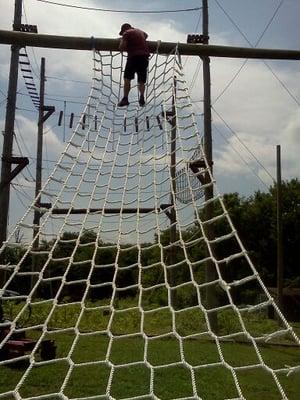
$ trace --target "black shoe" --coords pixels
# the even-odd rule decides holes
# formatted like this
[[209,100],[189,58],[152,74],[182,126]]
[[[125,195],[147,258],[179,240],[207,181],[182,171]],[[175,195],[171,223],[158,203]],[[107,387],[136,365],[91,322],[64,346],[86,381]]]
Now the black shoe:
[[128,99],[127,97],[123,97],[123,99],[118,103],[118,107],[122,107],[130,105],[129,104]]
[[145,104],[145,100],[143,95],[141,95],[139,99],[139,104],[142,108]]

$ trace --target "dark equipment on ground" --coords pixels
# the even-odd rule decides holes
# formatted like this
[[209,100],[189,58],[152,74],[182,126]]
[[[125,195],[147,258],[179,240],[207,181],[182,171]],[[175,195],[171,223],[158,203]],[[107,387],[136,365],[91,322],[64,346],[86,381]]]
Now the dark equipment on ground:
[[[27,338],[24,332],[14,332],[9,338],[3,345],[0,349],[0,360],[6,360],[24,356],[28,352],[32,351],[36,345],[37,341],[31,338]],[[1,299],[0,300],[0,343],[9,334],[11,325],[11,321],[5,319],[4,314],[2,303],[2,299],[13,298],[20,295],[19,293],[9,290],[5,290]],[[38,350],[40,354],[41,360],[48,360],[52,359],[56,357],[56,348],[54,340],[43,340],[40,345]]]

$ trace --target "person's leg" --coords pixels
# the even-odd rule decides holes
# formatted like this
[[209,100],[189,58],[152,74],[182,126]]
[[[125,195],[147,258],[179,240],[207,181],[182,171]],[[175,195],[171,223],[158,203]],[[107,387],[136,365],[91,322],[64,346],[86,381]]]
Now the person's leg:
[[120,107],[128,106],[129,104],[128,97],[131,87],[131,83],[130,79],[128,79],[124,77],[124,94],[122,99],[118,104],[119,108]]
[[122,99],[118,104],[119,107],[122,107],[130,105],[129,104],[128,98],[131,87],[131,81],[134,77],[134,72],[131,59],[127,59],[127,62],[125,67],[124,76],[124,83],[123,94],[124,94]]
[[148,58],[142,58],[140,61],[140,63],[138,73],[138,88],[140,96],[139,97],[139,102],[140,106],[144,106],[145,104],[144,94],[145,92],[145,84],[147,77]]
[[140,106],[144,106],[145,104],[144,94],[145,90],[145,83],[143,82],[138,82],[139,98],[139,104]]
[[144,96],[145,90],[145,82],[138,82],[138,89],[141,96]]
[[124,97],[128,98],[129,93],[131,88],[131,80],[126,78],[124,78]]
[[131,83],[130,79],[124,77],[124,83],[123,96],[122,100],[118,103],[118,106],[121,107],[128,106],[129,104],[128,97],[131,87]]

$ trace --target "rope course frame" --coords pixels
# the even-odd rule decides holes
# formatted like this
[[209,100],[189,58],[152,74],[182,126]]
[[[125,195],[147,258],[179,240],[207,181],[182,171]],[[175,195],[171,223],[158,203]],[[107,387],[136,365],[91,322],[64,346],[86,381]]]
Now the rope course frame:
[[[9,247],[18,245],[14,242],[14,232],[19,228],[30,230],[37,228],[36,236],[29,240],[28,246],[18,263],[1,265],[8,277],[1,291],[3,301],[20,301],[21,307],[10,322],[4,322],[9,329],[1,342],[2,347],[17,333],[35,330],[38,335],[30,354],[24,354],[14,359],[0,361],[0,367],[16,362],[29,362],[15,386],[1,395],[22,398],[44,398],[45,395],[22,395],[36,369],[54,366],[61,362],[67,363],[67,370],[59,387],[49,394],[66,399],[71,398],[68,391],[72,377],[80,367],[105,366],[109,371],[105,389],[96,397],[115,399],[115,378],[122,369],[145,367],[149,373],[147,391],[121,398],[129,399],[160,398],[157,392],[156,376],[165,368],[184,368],[190,380],[192,392],[175,399],[202,399],[201,389],[196,385],[196,375],[199,370],[220,367],[229,371],[236,390],[235,399],[246,399],[238,376],[240,372],[260,368],[270,375],[274,387],[284,399],[288,397],[277,375],[298,373],[300,366],[296,365],[273,368],[265,360],[261,349],[266,343],[288,337],[299,348],[300,342],[267,290],[242,244],[225,207],[222,197],[216,189],[211,200],[203,201],[202,194],[205,187],[215,187],[215,183],[203,151],[201,136],[198,129],[176,45],[168,55],[160,56],[157,51],[151,60],[145,108],[140,109],[135,99],[127,110],[117,109],[116,104],[120,94],[120,83],[124,60],[119,54],[94,52],[94,74],[88,101],[69,141],[39,194],[0,250],[0,255]],[[53,329],[53,318],[56,312],[64,308],[69,310],[76,306],[79,311],[73,326],[55,325],[55,332],[61,334],[72,333],[73,339],[65,355],[46,360],[39,359],[39,349]],[[77,363],[73,356],[83,337],[96,337],[100,335],[108,336],[107,351],[100,360],[90,360]],[[219,361],[191,363],[185,354],[186,341],[200,339],[207,336],[215,345]],[[226,358],[223,348],[224,342],[238,340],[242,337],[256,354],[256,364],[233,366]],[[184,185],[170,184],[171,202],[161,191],[161,186],[171,183],[172,127],[166,117],[172,103],[175,109],[176,127],[176,166],[179,172],[192,170],[184,175]],[[263,334],[251,334],[247,325],[247,314],[266,313],[271,306],[282,325]],[[122,341],[125,335],[127,339],[141,338],[144,344],[142,360],[115,361],[112,355],[116,344]],[[171,339],[177,342],[179,359],[157,364],[151,362],[150,349],[155,340]],[[234,314],[240,330],[219,334],[211,328],[209,315],[217,311]],[[200,312],[203,316],[203,330],[181,333],[178,321],[185,312]],[[44,306],[47,302],[49,309],[47,315],[41,315],[39,322],[18,329],[18,323],[30,307]],[[157,312],[162,314],[167,311],[171,320],[166,331],[148,332],[146,321]],[[101,313],[106,322],[104,327],[82,332],[81,325],[85,314],[92,311]],[[114,321],[129,313],[138,313],[140,322],[129,332],[115,331]],[[250,284],[255,284],[262,297],[246,305],[235,300],[236,293],[245,289]],[[196,276],[197,269],[202,268],[208,258],[217,272],[217,280],[210,282],[200,281]],[[213,285],[222,292],[222,302],[214,309],[208,309],[203,295]],[[110,301],[103,304],[91,304],[88,299],[92,291],[111,287]],[[21,295],[5,296],[16,280],[30,277],[33,283]],[[169,224],[171,212],[175,212],[176,234],[175,241],[165,244],[162,237]],[[162,304],[151,306],[144,301],[147,294],[160,289],[165,291],[166,297]],[[84,289],[79,300],[65,299],[64,291],[81,283]],[[135,303],[120,308],[119,295],[129,291],[137,291]],[[157,267],[163,272],[161,279],[146,285],[142,275]],[[195,293],[194,301],[181,308],[178,293],[187,289]],[[111,267],[115,273],[106,281],[93,281],[93,273]],[[50,299],[40,299],[37,295],[41,285],[56,284]],[[160,256],[156,261],[143,262],[143,252],[156,246]],[[120,265],[125,253],[136,249],[136,261],[122,269]],[[41,258],[40,269],[28,271],[24,266],[28,257]],[[80,281],[69,277],[72,269],[87,267],[88,275]],[[190,251],[202,245],[207,249],[207,257],[193,260]],[[134,271],[133,280],[123,286],[118,283],[118,276],[125,271]],[[105,263],[97,256],[103,249],[115,251],[113,262]],[[94,250],[89,260],[77,260],[76,252],[89,246]],[[207,236],[207,225],[219,226],[221,221],[225,228],[213,238]],[[220,256],[216,248],[234,241],[234,252]],[[208,221],[201,212],[209,204],[214,204],[217,214]],[[50,242],[52,247],[36,249],[32,245],[38,236]],[[56,251],[61,244],[69,244],[74,249],[68,254],[58,257]],[[101,244],[101,234],[114,232],[117,241]],[[180,282],[174,282],[174,273],[181,268],[186,268],[186,279]],[[39,227],[31,224],[31,213],[37,209],[42,215]],[[143,246],[144,238],[154,230],[157,242]],[[135,238],[131,247],[123,248],[123,237],[130,234]],[[185,231],[195,224],[200,228],[195,236],[185,237]],[[85,230],[96,232],[96,236],[85,244],[82,240]],[[62,274],[51,275],[50,269],[55,265],[64,265]],[[76,237],[66,238],[63,234],[66,229],[76,229]],[[233,277],[227,278],[224,269],[233,264]],[[173,260],[169,254],[173,247],[182,256]],[[196,171],[196,178],[204,175],[206,180],[198,179],[196,187],[191,178]],[[120,218],[114,222],[111,211],[115,211]],[[187,217],[188,207],[192,207],[193,213]],[[56,234],[46,228],[54,225]],[[104,221],[110,221],[109,228],[104,227]],[[93,399],[94,395],[86,395],[85,399]],[[151,189],[151,195],[142,193]],[[122,193],[116,199],[114,192]],[[152,201],[152,207],[143,207]],[[235,272],[243,270],[242,277]]]

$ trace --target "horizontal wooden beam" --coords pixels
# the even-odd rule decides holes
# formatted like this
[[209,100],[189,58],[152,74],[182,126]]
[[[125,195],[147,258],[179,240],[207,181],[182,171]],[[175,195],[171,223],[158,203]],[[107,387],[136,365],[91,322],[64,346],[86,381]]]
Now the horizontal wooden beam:
[[150,208],[139,208],[141,209],[133,208],[128,208],[120,209],[122,208],[117,208],[111,209],[113,208],[101,209],[94,208],[88,209],[74,209],[76,208],[66,209],[55,208],[51,210],[52,215],[53,214],[87,214],[87,213],[91,214],[95,214],[95,213],[99,214],[103,212],[105,214],[135,214],[139,213],[141,214],[154,212],[158,212],[162,211],[160,209]]
[[[177,45],[180,55],[207,56],[218,57],[239,58],[264,59],[275,59],[300,60],[300,50],[274,49],[265,49],[209,45],[148,41],[149,46],[151,53],[167,54],[173,52]],[[23,47],[26,46],[35,47],[54,48],[78,50],[90,50],[94,49],[104,51],[118,51],[119,43],[119,39],[99,38],[93,38],[50,35],[20,32],[14,31],[0,30],[0,44],[9,44]]]
[[[87,213],[91,214],[95,213],[99,214],[103,212],[105,214],[136,214],[138,213],[143,214],[147,213],[156,212],[166,211],[172,204],[162,204],[157,208],[104,208],[106,209],[98,208],[83,209],[75,208],[64,209],[62,208],[54,208],[51,210],[51,214],[61,215],[64,214],[87,214]],[[51,203],[38,203],[37,206],[41,208],[47,209],[51,209]]]

